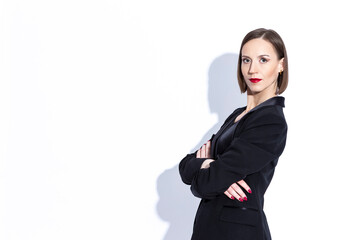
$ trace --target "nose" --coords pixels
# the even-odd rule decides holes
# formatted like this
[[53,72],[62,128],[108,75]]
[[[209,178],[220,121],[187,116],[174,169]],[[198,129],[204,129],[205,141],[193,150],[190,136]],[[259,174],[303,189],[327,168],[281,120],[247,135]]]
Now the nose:
[[248,74],[250,75],[256,73],[257,73],[257,67],[255,62],[251,62],[251,63],[248,70]]

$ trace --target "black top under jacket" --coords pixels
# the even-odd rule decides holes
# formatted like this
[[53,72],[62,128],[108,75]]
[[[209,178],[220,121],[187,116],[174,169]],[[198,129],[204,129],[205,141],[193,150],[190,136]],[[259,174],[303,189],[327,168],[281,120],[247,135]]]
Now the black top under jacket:
[[[246,107],[236,109],[226,120],[218,132],[211,137],[211,155],[214,160],[208,169],[200,169],[201,165],[206,158],[196,158],[196,152],[186,155],[179,164],[179,170],[183,183],[191,185],[191,192],[197,197],[202,198],[195,217],[192,240],[270,240],[271,236],[263,209],[265,192],[271,182],[278,159],[285,147],[287,132],[287,124],[283,113],[284,97],[276,96],[263,102],[244,115],[238,122],[234,123],[235,118],[244,111]],[[230,185],[242,179],[245,181],[252,190],[252,194],[246,193],[248,200],[242,202],[228,198],[224,193]]]

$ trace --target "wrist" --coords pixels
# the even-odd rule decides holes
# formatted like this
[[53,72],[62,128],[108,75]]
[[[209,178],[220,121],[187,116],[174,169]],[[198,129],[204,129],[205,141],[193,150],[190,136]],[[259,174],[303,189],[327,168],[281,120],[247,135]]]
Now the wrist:
[[202,164],[200,169],[205,169],[210,167],[210,163],[214,161],[213,159],[208,159],[204,160],[204,162]]

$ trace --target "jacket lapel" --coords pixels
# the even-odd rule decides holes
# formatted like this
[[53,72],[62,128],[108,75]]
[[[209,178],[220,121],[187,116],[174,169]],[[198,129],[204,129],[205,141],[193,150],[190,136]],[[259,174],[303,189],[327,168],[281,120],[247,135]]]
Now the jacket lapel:
[[[212,136],[211,141],[211,156],[214,158],[217,154],[217,141],[223,132],[230,124],[234,123],[234,117],[238,116],[240,113],[246,109],[246,107],[242,107],[233,112],[232,117],[229,117],[229,121],[221,127],[219,131],[214,135]],[[282,107],[285,107],[284,102],[284,97],[280,96],[276,96],[267,100],[255,107],[247,113],[244,116],[263,107],[268,106],[274,105],[278,105]]]
[[255,111],[260,108],[267,106],[276,105],[278,105],[282,107],[285,107],[284,102],[284,97],[278,96],[274,97],[273,97],[267,100],[255,107],[247,113],[247,114],[251,112]]

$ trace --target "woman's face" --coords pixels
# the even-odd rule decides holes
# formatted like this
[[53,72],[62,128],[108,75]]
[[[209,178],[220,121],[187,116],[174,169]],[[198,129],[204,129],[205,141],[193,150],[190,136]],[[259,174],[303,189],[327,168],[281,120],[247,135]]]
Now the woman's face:
[[280,71],[283,71],[283,59],[279,60],[276,52],[271,43],[267,41],[260,38],[249,40],[243,47],[242,50],[242,57],[241,70],[248,88],[247,89],[248,94],[255,94],[259,93],[270,94],[275,94],[277,86],[277,78]]

